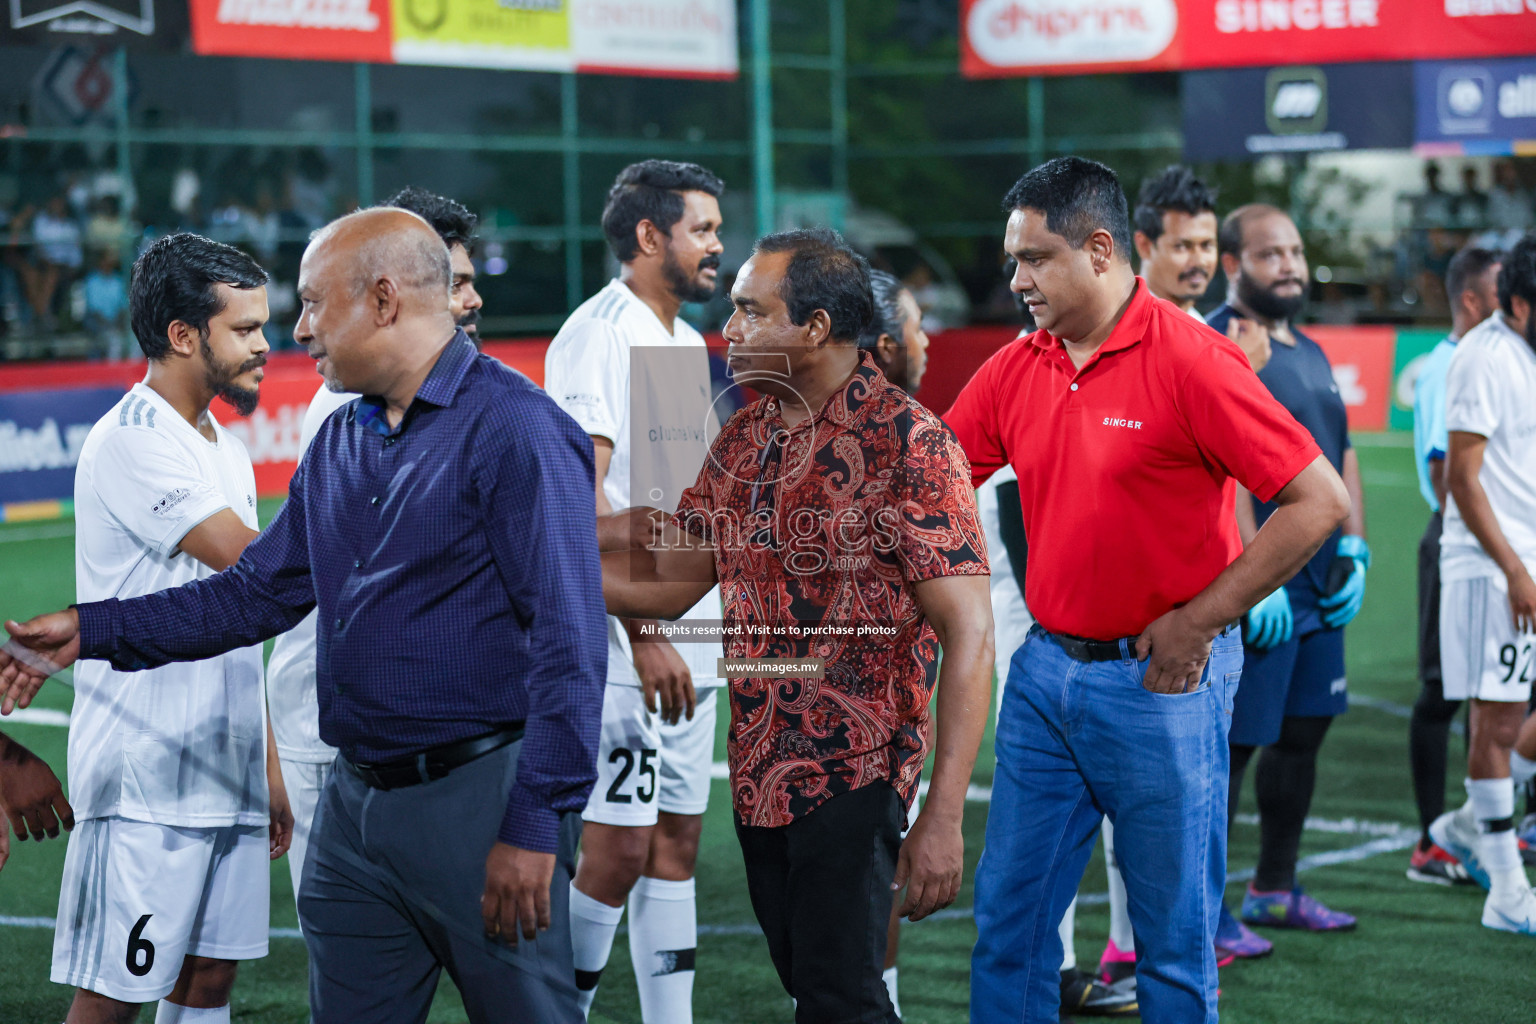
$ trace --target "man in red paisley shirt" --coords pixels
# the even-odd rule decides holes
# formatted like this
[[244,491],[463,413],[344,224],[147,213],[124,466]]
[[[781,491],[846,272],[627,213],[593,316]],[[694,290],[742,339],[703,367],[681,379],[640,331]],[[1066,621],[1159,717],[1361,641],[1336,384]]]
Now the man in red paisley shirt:
[[[977,518],[968,462],[948,427],[885,378],[856,342],[872,315],[868,266],[835,232],[803,229],[761,238],[731,290],[735,311],[724,329],[734,379],[764,393],[723,427],[694,486],[651,546],[611,550],[603,556],[607,608],[616,615],[674,619],[718,581],[721,586],[732,716],[728,744],[733,796],[752,904],[800,1024],[897,1019],[881,979],[892,893],[908,885],[900,912],[915,921],[954,901],[961,880],[963,800],[989,709],[992,635],[985,543]],[[903,842],[900,831],[928,750],[929,705],[939,674],[935,767],[924,809]],[[648,537],[640,509],[604,523],[606,549]]]

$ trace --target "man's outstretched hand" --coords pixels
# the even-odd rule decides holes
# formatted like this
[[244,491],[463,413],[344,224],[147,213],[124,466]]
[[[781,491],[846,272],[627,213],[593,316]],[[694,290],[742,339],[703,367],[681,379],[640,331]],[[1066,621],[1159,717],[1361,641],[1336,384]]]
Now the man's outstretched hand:
[[78,658],[80,649],[78,612],[74,608],[38,616],[24,623],[6,621],[5,628],[10,638],[0,649],[0,714],[9,714],[17,707],[26,708],[47,678],[72,665]]
[[14,828],[18,840],[58,837],[61,825],[65,831],[72,829],[75,823],[72,810],[64,795],[60,782],[48,765],[16,741],[0,733],[0,866],[3,866],[8,848],[9,829]]

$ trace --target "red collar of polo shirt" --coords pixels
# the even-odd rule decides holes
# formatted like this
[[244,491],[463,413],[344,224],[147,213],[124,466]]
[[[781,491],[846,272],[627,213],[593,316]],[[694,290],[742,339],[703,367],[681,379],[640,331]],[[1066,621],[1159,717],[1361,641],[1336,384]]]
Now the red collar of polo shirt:
[[[841,428],[847,429],[853,427],[859,417],[859,413],[876,391],[884,376],[873,361],[869,352],[860,352],[860,364],[842,388],[832,394],[816,412],[789,429],[795,432],[824,419]],[[756,405],[753,411],[754,418],[761,420],[780,417],[781,413],[779,399],[766,394]]]
[[1038,330],[1028,337],[1033,345],[1053,355],[1050,361],[1073,377],[1082,375],[1095,365],[1104,355],[1133,347],[1145,339],[1152,301],[1151,294],[1139,274],[1135,279],[1135,289],[1126,310],[1105,340],[1081,368],[1075,366],[1062,341],[1044,330]]

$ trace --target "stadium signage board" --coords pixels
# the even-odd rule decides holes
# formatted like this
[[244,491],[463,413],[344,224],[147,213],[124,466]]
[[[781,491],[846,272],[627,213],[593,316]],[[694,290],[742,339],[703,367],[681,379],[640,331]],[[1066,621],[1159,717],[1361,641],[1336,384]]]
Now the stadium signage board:
[[1523,55],[1536,48],[1536,0],[961,0],[961,66],[969,78],[1262,66],[1278,63],[1313,64]]
[[1407,149],[1413,139],[1413,66],[1409,61],[1300,67],[1216,69],[1185,72],[1181,77],[1181,100],[1185,158],[1192,161],[1250,159],[1269,154],[1355,149]]
[[1506,60],[1423,62],[1416,67],[1415,150],[1422,155],[1495,155],[1536,153],[1536,57]]
[[112,46],[121,45],[178,48],[187,36],[187,10],[180,0],[5,0],[6,14],[0,25],[0,42],[54,45],[71,43]]
[[730,79],[739,72],[735,0],[190,0],[194,51],[202,54],[559,71],[570,71]]

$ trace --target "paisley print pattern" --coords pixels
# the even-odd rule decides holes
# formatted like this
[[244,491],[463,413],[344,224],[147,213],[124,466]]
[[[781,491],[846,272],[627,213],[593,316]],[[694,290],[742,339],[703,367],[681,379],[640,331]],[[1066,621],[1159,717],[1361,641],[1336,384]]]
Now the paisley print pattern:
[[929,705],[937,673],[938,644],[910,584],[945,575],[989,573],[966,457],[949,427],[884,377],[866,355],[859,369],[816,415],[786,430],[777,400],[767,396],[737,412],[719,434],[698,480],[681,498],[676,521],[688,532],[713,543],[724,608],[726,655],[732,659],[822,659],[825,677],[730,677],[731,719],[728,746],[734,806],[743,825],[786,826],[831,797],[884,779],[911,803],[928,747]]

